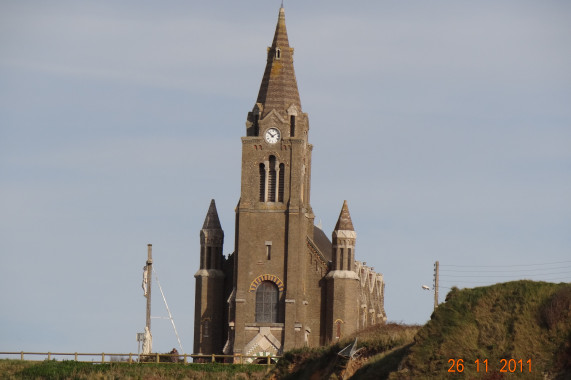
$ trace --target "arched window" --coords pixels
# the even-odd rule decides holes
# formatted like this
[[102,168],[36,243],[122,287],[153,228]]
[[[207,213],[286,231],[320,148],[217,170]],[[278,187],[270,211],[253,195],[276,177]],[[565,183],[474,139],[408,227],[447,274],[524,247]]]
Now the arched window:
[[276,200],[276,174],[277,176],[276,167],[276,160],[275,156],[271,155],[269,158],[269,167],[268,190],[268,201],[271,202],[275,202]]
[[342,334],[342,324],[344,323],[342,320],[338,319],[335,322],[335,331],[336,329],[335,337],[338,341],[341,338]]
[[203,320],[203,337],[209,337],[209,321],[210,320],[207,319]]
[[282,162],[279,166],[279,177],[278,196],[278,202],[283,202],[284,200],[284,186],[285,170],[285,166]]
[[259,201],[261,202],[265,202],[265,189],[266,173],[265,168],[263,163],[260,163],[259,166],[260,183],[259,188]]
[[261,322],[278,323],[278,313],[279,291],[277,285],[270,281],[263,281],[258,287],[256,293],[256,313],[255,318],[256,322]]
[[254,134],[255,136],[259,136],[259,117],[260,117],[258,113],[256,113],[254,117]]
[[350,248],[348,248],[348,264],[347,269],[349,270],[353,270],[354,260],[353,261],[352,249]]
[[283,202],[284,194],[285,166],[283,163],[279,163],[274,155],[270,155],[269,160],[259,164],[259,173],[260,177],[259,192],[259,202]]
[[276,59],[280,59],[281,57],[281,51],[278,47],[275,52],[275,55]]
[[206,255],[206,269],[212,269],[211,265],[212,253],[212,247],[208,246],[207,248]]

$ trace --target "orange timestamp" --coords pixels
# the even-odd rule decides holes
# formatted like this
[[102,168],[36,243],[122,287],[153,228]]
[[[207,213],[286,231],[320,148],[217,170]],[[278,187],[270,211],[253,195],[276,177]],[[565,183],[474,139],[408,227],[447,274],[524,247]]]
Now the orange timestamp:
[[[501,359],[499,365],[499,372],[510,373],[518,372],[523,373],[532,373],[532,363],[531,359],[523,360],[525,359]],[[457,358],[455,359],[449,359],[448,362],[450,365],[447,372],[456,373],[462,373],[467,365],[463,358]],[[476,372],[488,372],[488,359],[483,360],[477,359],[474,361]]]

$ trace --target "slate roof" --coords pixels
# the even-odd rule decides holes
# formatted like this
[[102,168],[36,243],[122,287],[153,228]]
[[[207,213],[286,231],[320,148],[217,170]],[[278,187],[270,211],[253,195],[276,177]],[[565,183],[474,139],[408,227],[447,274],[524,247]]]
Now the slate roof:
[[[293,65],[293,48],[290,47],[285,22],[285,13],[284,8],[280,8],[278,20],[272,45],[268,50],[267,62],[263,78],[260,87],[257,102],[263,104],[263,111],[260,118],[264,118],[273,109],[283,114],[293,103],[301,112],[301,105],[299,93]],[[279,55],[275,53],[279,50]]]
[[221,226],[216,207],[214,199],[212,199],[206,216],[204,222],[202,229],[221,229]]
[[345,200],[343,204],[342,209],[340,213],[339,218],[335,227],[335,230],[347,230],[354,231],[354,229],[348,208],[347,201]]
[[332,261],[332,244],[327,236],[321,229],[314,225],[314,234],[313,241],[322,254],[328,261]]

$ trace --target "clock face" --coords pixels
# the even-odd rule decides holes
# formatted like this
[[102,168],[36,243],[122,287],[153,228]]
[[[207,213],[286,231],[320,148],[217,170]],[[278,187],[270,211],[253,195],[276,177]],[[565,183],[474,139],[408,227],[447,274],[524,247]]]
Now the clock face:
[[265,132],[264,136],[267,143],[273,144],[278,142],[280,138],[280,131],[276,128],[270,128]]

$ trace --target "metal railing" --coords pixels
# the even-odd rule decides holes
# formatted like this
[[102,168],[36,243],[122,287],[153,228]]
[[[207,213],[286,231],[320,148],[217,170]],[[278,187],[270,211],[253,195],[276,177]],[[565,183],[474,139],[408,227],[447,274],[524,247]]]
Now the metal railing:
[[[38,360],[72,360],[78,362],[86,362],[99,364],[120,362],[125,363],[173,363],[190,364],[189,359],[196,363],[245,364],[253,364],[272,365],[281,357],[277,356],[252,356],[236,354],[232,355],[224,355],[178,354],[162,353],[142,354],[130,353],[126,354],[122,353],[82,353],[36,352],[0,352],[0,356],[19,356],[19,360],[39,361],[29,357],[44,357]],[[87,357],[92,360],[79,360]]]

